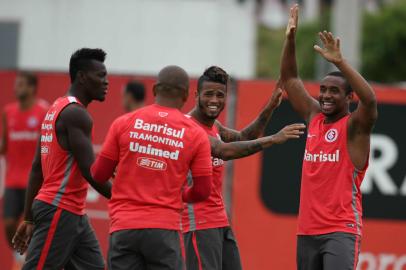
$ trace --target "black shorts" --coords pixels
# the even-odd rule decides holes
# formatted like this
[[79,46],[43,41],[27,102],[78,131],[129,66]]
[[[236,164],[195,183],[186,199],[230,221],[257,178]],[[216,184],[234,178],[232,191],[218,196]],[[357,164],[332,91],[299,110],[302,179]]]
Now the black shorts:
[[3,204],[3,218],[6,219],[19,219],[23,213],[24,210],[25,196],[26,189],[14,188],[5,188]]
[[185,247],[186,253],[186,264],[188,270],[238,270],[242,269],[238,246],[232,231],[231,227],[224,227],[222,228],[216,228],[192,231],[184,234]]
[[185,270],[184,257],[183,241],[181,233],[173,230],[155,229],[136,229],[132,230],[122,230],[114,232],[110,235],[110,239],[108,255],[108,270],[126,270],[130,269],[145,270]]
[[26,260],[22,269],[25,270],[44,269],[87,270],[103,270],[105,265],[97,239],[86,215],[82,216],[77,215],[70,212],[38,200],[35,200],[32,208],[34,220],[34,232],[28,248]]
[[359,235],[341,232],[337,232],[333,233],[320,235],[299,235],[297,241],[297,270],[355,270],[358,262],[358,258],[360,250],[360,241],[361,239]]

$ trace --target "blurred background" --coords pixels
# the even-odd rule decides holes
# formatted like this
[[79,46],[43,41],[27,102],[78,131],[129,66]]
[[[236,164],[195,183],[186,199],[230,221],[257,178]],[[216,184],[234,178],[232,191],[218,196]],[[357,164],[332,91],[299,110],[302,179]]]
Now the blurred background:
[[[190,98],[183,111],[189,111],[194,105],[193,94],[196,88],[196,79],[208,66],[217,65],[225,69],[235,80],[228,94],[228,104],[220,119],[225,125],[241,129],[255,118],[271,95],[279,74],[279,64],[289,8],[293,3],[300,3],[300,17],[297,38],[297,56],[300,75],[312,95],[318,96],[318,80],[334,68],[313,52],[313,45],[318,42],[317,32],[326,29],[340,37],[343,54],[373,85],[379,101],[379,118],[372,137],[370,167],[362,185],[364,212],[364,228],[358,269],[379,270],[406,270],[406,165],[406,128],[403,121],[406,114],[406,0],[300,0],[124,0],[118,1],[96,0],[0,0],[0,110],[4,111],[5,105],[15,101],[15,82],[18,71],[27,69],[38,76],[38,97],[52,103],[57,97],[64,95],[69,86],[68,66],[70,55],[77,49],[83,47],[99,47],[107,52],[106,66],[109,73],[109,92],[105,103],[96,103],[89,106],[95,125],[95,151],[97,152],[113,119],[125,112],[122,106],[123,90],[129,81],[136,80],[144,84],[146,91],[145,105],[154,102],[151,91],[155,76],[162,67],[173,63],[182,67],[193,77]],[[262,153],[227,164],[224,194],[240,249],[244,270],[295,269],[296,221],[299,199],[301,164],[305,143],[304,139],[271,148]],[[88,213],[91,218],[104,252],[107,248],[109,223],[105,200],[91,190],[88,197]],[[15,259],[6,242],[3,226],[3,209],[2,202],[5,173],[5,158],[0,156],[0,269],[11,270]],[[273,133],[288,123],[300,120],[285,99],[267,128],[267,134]]]

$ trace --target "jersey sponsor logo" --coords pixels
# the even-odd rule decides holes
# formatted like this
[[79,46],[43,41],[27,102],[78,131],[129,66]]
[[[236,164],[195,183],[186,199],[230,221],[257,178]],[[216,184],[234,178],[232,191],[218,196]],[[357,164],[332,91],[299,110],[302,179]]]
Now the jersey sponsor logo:
[[49,152],[49,148],[46,146],[41,146],[41,154],[48,154]]
[[184,148],[183,142],[182,141],[174,140],[169,138],[163,137],[161,137],[157,135],[148,134],[144,133],[132,132],[131,130],[130,134],[130,138],[135,139],[147,141],[164,144],[166,145],[173,146],[179,148]]
[[330,129],[326,132],[325,136],[325,140],[328,142],[332,142],[336,141],[336,140],[338,137],[338,133],[337,129]]
[[305,148],[304,161],[313,162],[339,162],[340,151],[338,149],[333,153],[325,153],[322,151],[321,151],[318,153],[309,153]]
[[212,166],[214,167],[218,167],[224,165],[224,161],[222,159],[211,157],[212,161]]
[[34,131],[11,131],[9,134],[9,139],[12,141],[35,141],[38,139],[39,133],[40,132]]
[[309,134],[308,133],[307,138],[312,138],[316,136],[315,134]]
[[166,112],[158,112],[158,114],[160,117],[164,117],[168,116],[168,113]]
[[44,120],[47,121],[53,121],[54,117],[55,117],[56,111],[51,112],[47,113]]
[[27,121],[27,123],[28,127],[33,128],[37,127],[38,123],[39,123],[38,119],[34,116],[31,116]]
[[174,152],[164,150],[152,147],[149,143],[147,146],[143,145],[141,145],[138,143],[130,142],[130,145],[129,150],[133,152],[135,152],[147,154],[166,158],[174,160],[178,160],[179,156],[179,149]]
[[53,125],[51,124],[42,123],[41,128],[43,130],[44,130],[48,131],[53,129]]
[[167,167],[167,166],[166,162],[157,159],[145,157],[140,157],[138,158],[137,159],[137,165],[144,168],[154,170],[158,170],[165,171]]
[[165,135],[170,136],[181,139],[184,136],[185,132],[185,127],[180,130],[169,127],[168,128],[168,124],[161,125],[157,124],[146,123],[141,119],[136,119],[134,124],[134,128],[137,129],[159,133],[161,133]]
[[41,135],[41,142],[52,142],[53,140],[53,135],[51,134],[44,134],[46,135]]

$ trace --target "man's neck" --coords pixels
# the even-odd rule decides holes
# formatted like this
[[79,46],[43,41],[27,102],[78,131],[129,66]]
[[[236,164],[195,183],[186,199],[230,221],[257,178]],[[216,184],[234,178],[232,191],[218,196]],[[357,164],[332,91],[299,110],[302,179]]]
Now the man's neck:
[[189,114],[194,118],[200,123],[210,128],[213,126],[216,120],[216,119],[207,118],[199,109],[195,107]]
[[20,109],[24,111],[24,110],[28,110],[32,108],[35,103],[35,97],[33,96],[34,97],[29,97],[23,100],[20,100],[19,103]]
[[87,107],[91,100],[87,100],[89,99],[84,95],[85,91],[78,89],[78,87],[72,84],[67,93],[68,96],[72,96],[76,98],[81,102],[84,107]]

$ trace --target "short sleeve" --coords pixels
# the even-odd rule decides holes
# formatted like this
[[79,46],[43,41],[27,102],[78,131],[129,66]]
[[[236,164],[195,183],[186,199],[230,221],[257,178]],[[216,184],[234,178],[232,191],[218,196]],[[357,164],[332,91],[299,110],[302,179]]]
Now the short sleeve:
[[196,142],[194,145],[194,154],[191,162],[190,169],[194,177],[199,176],[208,176],[212,175],[212,171],[211,150],[210,143],[207,134],[202,130],[198,132],[197,131]]
[[104,157],[112,160],[117,161],[119,160],[119,132],[121,119],[119,118],[114,121],[109,130],[106,136],[106,138],[103,144],[102,151],[101,149],[100,155]]

